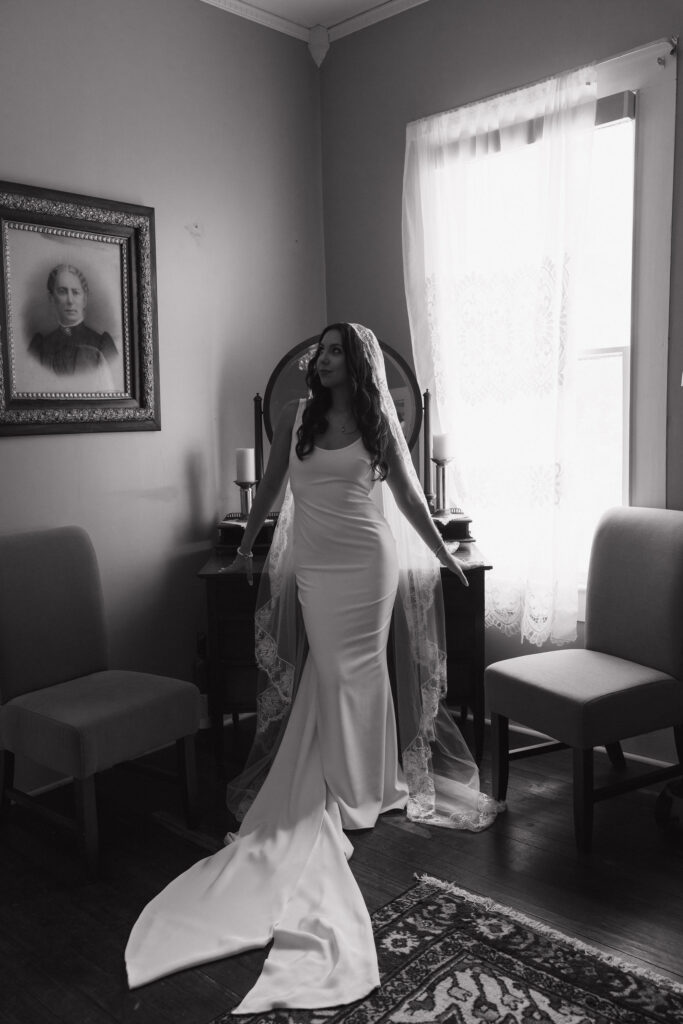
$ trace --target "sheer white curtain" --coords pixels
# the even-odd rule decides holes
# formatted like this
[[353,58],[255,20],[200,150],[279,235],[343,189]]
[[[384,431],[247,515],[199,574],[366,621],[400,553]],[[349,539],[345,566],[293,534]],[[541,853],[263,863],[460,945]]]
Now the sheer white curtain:
[[434,395],[434,430],[452,434],[456,454],[449,468],[449,499],[458,502],[473,519],[473,530],[494,571],[487,574],[487,623],[536,644],[568,642],[576,636],[578,585],[574,528],[573,445],[576,412],[574,311],[579,281],[581,228],[588,187],[596,101],[596,70],[585,68],[541,83],[408,125],[403,200],[404,273],[415,364],[420,384]]

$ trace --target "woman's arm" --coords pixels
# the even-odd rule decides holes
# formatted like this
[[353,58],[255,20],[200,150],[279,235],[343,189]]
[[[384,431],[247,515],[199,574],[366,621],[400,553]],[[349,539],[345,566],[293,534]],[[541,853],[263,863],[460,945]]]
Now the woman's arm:
[[407,472],[401,455],[393,438],[390,439],[386,455],[388,466],[387,483],[391,490],[399,509],[426,544],[434,553],[442,565],[454,573],[463,585],[469,586],[468,581],[459,563],[447,549],[439,532],[434,523],[423,495],[417,490],[413,481]]
[[298,399],[287,404],[281,414],[276,425],[267,465],[263,476],[257,488],[236,558],[224,572],[239,571],[246,572],[249,584],[253,584],[251,549],[254,542],[281,489],[288,472],[289,455],[293,428],[298,408]]

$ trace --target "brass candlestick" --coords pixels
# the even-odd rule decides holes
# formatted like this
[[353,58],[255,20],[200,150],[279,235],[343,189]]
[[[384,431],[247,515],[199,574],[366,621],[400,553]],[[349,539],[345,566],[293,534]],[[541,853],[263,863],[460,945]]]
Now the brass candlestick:
[[434,507],[434,494],[432,490],[432,471],[430,466],[432,447],[431,424],[430,412],[431,400],[429,389],[426,389],[423,395],[423,443],[424,447],[423,462],[423,488],[428,506],[433,513]]
[[248,516],[251,509],[253,496],[253,489],[257,481],[242,481],[236,480],[235,482],[240,489],[240,514],[245,518]]
[[432,457],[432,461],[436,464],[436,497],[434,515],[443,515],[447,513],[446,488],[445,472],[446,466],[451,461],[451,458],[440,459]]

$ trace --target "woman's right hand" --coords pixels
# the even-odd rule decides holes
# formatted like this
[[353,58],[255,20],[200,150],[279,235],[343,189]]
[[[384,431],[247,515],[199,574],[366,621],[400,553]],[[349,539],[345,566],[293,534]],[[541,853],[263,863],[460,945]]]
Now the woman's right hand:
[[232,563],[228,566],[220,568],[222,573],[242,573],[246,574],[248,585],[253,586],[253,555],[241,554],[238,549],[236,556]]
[[458,559],[443,545],[436,553],[441,565],[451,571],[459,580],[464,587],[469,587],[469,582]]
[[258,535],[272,505],[280,491],[287,475],[292,433],[298,409],[298,399],[287,403],[280,415],[275,430],[265,473],[256,490],[245,530],[234,560],[231,564],[220,569],[220,573],[242,573],[246,575],[248,584],[253,586],[253,559],[250,548],[246,545],[253,543]]

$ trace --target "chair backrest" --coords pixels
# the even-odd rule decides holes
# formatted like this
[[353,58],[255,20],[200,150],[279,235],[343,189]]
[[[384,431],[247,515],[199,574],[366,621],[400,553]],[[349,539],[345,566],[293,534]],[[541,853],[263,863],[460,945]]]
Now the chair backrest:
[[683,680],[683,511],[633,507],[612,509],[605,513],[598,525],[592,546],[587,589],[585,643],[587,648],[616,656],[651,667]]
[[0,536],[0,702],[4,703],[15,696],[107,668],[107,645],[101,584],[95,552],[87,533],[79,527],[65,527],[47,530]]

